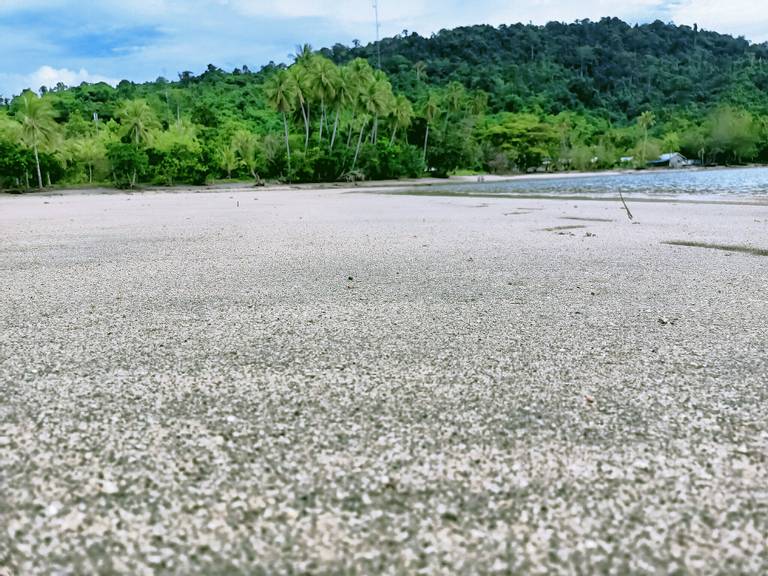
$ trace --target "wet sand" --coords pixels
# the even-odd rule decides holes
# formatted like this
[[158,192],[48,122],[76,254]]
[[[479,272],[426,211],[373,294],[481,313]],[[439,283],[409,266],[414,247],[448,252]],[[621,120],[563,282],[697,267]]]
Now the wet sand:
[[768,568],[768,386],[768,257],[668,242],[768,249],[768,206],[630,203],[636,221],[630,223],[619,203],[596,201],[382,195],[305,188],[300,190],[0,197],[0,574],[101,573],[492,573],[764,573]]

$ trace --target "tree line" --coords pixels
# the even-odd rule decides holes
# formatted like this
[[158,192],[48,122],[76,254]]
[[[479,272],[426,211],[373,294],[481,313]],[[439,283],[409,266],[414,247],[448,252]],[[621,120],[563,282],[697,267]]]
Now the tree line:
[[[582,170],[629,166],[642,167],[661,153],[678,151],[705,164],[768,161],[768,66],[762,65],[768,55],[767,47],[711,32],[657,23],[634,28],[612,18],[597,23],[586,21],[565,25],[460,28],[424,38],[408,33],[381,41],[382,69],[375,68],[377,46],[335,47],[314,52],[309,45],[299,46],[290,65],[269,64],[254,72],[244,66],[228,73],[211,65],[200,76],[184,71],[174,83],[159,77],[155,82],[43,87],[0,102],[0,187],[19,189],[41,188],[57,183],[77,185],[201,184],[215,180],[238,180],[299,182],[397,178],[447,174],[459,171],[504,173],[535,170]],[[690,75],[711,71],[702,81],[709,91],[693,86]],[[617,61],[634,63],[625,70]],[[621,94],[632,95],[632,102],[622,100]]]

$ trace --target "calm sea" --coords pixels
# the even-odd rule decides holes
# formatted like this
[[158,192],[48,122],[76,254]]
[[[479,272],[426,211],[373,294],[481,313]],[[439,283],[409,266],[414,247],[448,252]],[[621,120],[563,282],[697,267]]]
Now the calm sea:
[[695,200],[745,200],[768,201],[768,168],[756,168],[668,170],[611,174],[583,177],[579,176],[569,177],[525,179],[504,182],[466,183],[446,183],[402,192],[407,194],[478,196],[492,195],[509,196],[562,196],[566,197],[611,198],[617,197],[619,191],[626,197],[633,198]]

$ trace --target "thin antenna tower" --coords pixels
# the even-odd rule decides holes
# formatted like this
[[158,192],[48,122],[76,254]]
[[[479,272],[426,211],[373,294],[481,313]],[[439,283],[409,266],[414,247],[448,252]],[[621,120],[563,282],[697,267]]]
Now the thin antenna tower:
[[377,63],[378,69],[381,69],[381,59],[380,36],[380,27],[378,7],[378,0],[373,0],[373,6],[375,15],[376,35],[377,57]]

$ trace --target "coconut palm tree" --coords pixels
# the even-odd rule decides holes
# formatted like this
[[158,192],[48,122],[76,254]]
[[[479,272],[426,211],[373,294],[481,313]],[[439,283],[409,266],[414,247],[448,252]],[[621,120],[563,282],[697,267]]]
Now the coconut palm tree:
[[655,114],[650,111],[645,111],[639,116],[638,120],[638,124],[644,133],[643,152],[643,164],[645,164],[646,160],[649,129],[655,124]]
[[481,90],[476,92],[475,92],[470,101],[470,108],[472,113],[477,116],[482,116],[486,111],[488,107],[488,93]]
[[414,113],[413,108],[409,100],[403,95],[398,95],[395,102],[393,110],[394,121],[394,125],[390,141],[390,144],[394,144],[398,129],[406,129],[411,125]]
[[353,162],[352,167],[353,171],[359,154],[364,132],[370,119],[368,115],[368,98],[371,92],[371,86],[375,83],[374,70],[367,61],[360,58],[357,58],[348,65],[348,81],[354,89],[355,96],[353,106],[354,114],[353,125],[359,125],[359,135]]
[[423,61],[419,61],[414,64],[414,70],[416,74],[416,78],[417,82],[420,82],[427,79],[427,64]]
[[365,91],[368,85],[375,80],[373,69],[367,61],[361,58],[357,58],[347,65],[348,73],[348,80],[358,93],[359,94]]
[[127,101],[118,112],[118,118],[123,128],[124,134],[130,136],[131,141],[137,146],[150,141],[152,136],[152,130],[160,130],[160,124],[155,114],[146,101],[142,99]]
[[293,83],[295,86],[294,99],[292,104],[294,109],[299,108],[301,111],[305,127],[305,143],[304,148],[306,153],[309,144],[310,130],[310,99],[309,99],[311,87],[309,82],[310,74],[306,65],[302,62],[298,62],[289,68],[289,73],[291,74]]
[[[134,99],[136,100],[127,101],[118,112],[118,116],[125,135],[129,136],[136,147],[150,142],[152,138],[153,132],[161,128],[160,124],[155,114],[146,101],[142,99]],[[135,182],[137,177],[136,171],[134,171],[132,182]]]
[[237,151],[231,143],[230,145],[219,148],[218,153],[219,166],[227,172],[227,178],[232,179],[232,172],[238,165]]
[[29,91],[25,91],[19,98],[16,114],[21,123],[21,141],[33,149],[35,159],[38,184],[39,189],[43,189],[43,182],[39,156],[39,147],[50,143],[56,138],[57,128],[55,121],[55,113],[48,100],[41,98]]
[[236,150],[243,164],[257,183],[262,181],[256,169],[258,165],[258,157],[260,144],[257,136],[245,130],[240,130],[232,137],[232,148]]
[[354,85],[354,79],[351,70],[347,67],[342,67],[339,72],[339,81],[333,102],[335,110],[335,115],[333,131],[330,144],[331,149],[334,147],[339,123],[340,114],[343,109],[352,108],[357,98],[358,94],[357,86]]
[[362,143],[363,137],[364,132],[367,125],[371,118],[363,111],[355,120],[359,125],[360,129],[357,143],[354,156],[351,170],[354,171],[359,155]]
[[447,130],[447,124],[451,114],[455,114],[461,109],[465,96],[465,90],[463,85],[453,80],[447,87],[445,95],[445,99],[447,106],[447,111],[445,121],[444,131]]
[[265,159],[268,163],[273,163],[277,160],[282,143],[281,142],[282,138],[278,135],[273,133],[269,133],[263,136],[261,144],[262,149]]
[[308,43],[296,45],[296,51],[293,55],[295,63],[308,65],[310,60],[313,56],[313,50],[312,45]]
[[95,165],[106,158],[106,150],[103,139],[98,136],[92,136],[81,139],[75,142],[74,147],[74,157],[79,161],[85,164],[88,170],[89,184],[93,184],[93,174]]
[[426,127],[423,151],[423,162],[426,167],[426,158],[429,135],[430,127],[431,124],[439,113],[439,101],[437,96],[433,91],[429,95],[427,100],[424,105],[423,111],[423,115],[426,121]]
[[288,162],[288,169],[290,173],[291,156],[287,115],[293,111],[293,104],[296,99],[297,87],[293,77],[287,70],[280,70],[274,75],[270,79],[265,86],[265,92],[270,105],[278,112],[282,115],[284,130],[285,143]]
[[309,82],[313,94],[320,100],[321,112],[319,135],[319,141],[322,142],[324,124],[327,124],[326,109],[326,103],[333,100],[338,89],[340,81],[340,77],[338,69],[334,63],[323,57],[317,56],[312,59],[310,63],[309,76]]
[[374,75],[374,81],[368,85],[368,88],[364,95],[366,99],[366,110],[373,118],[373,125],[371,133],[371,143],[375,144],[378,137],[378,130],[379,118],[388,115],[394,100],[391,85],[385,74],[377,70]]

